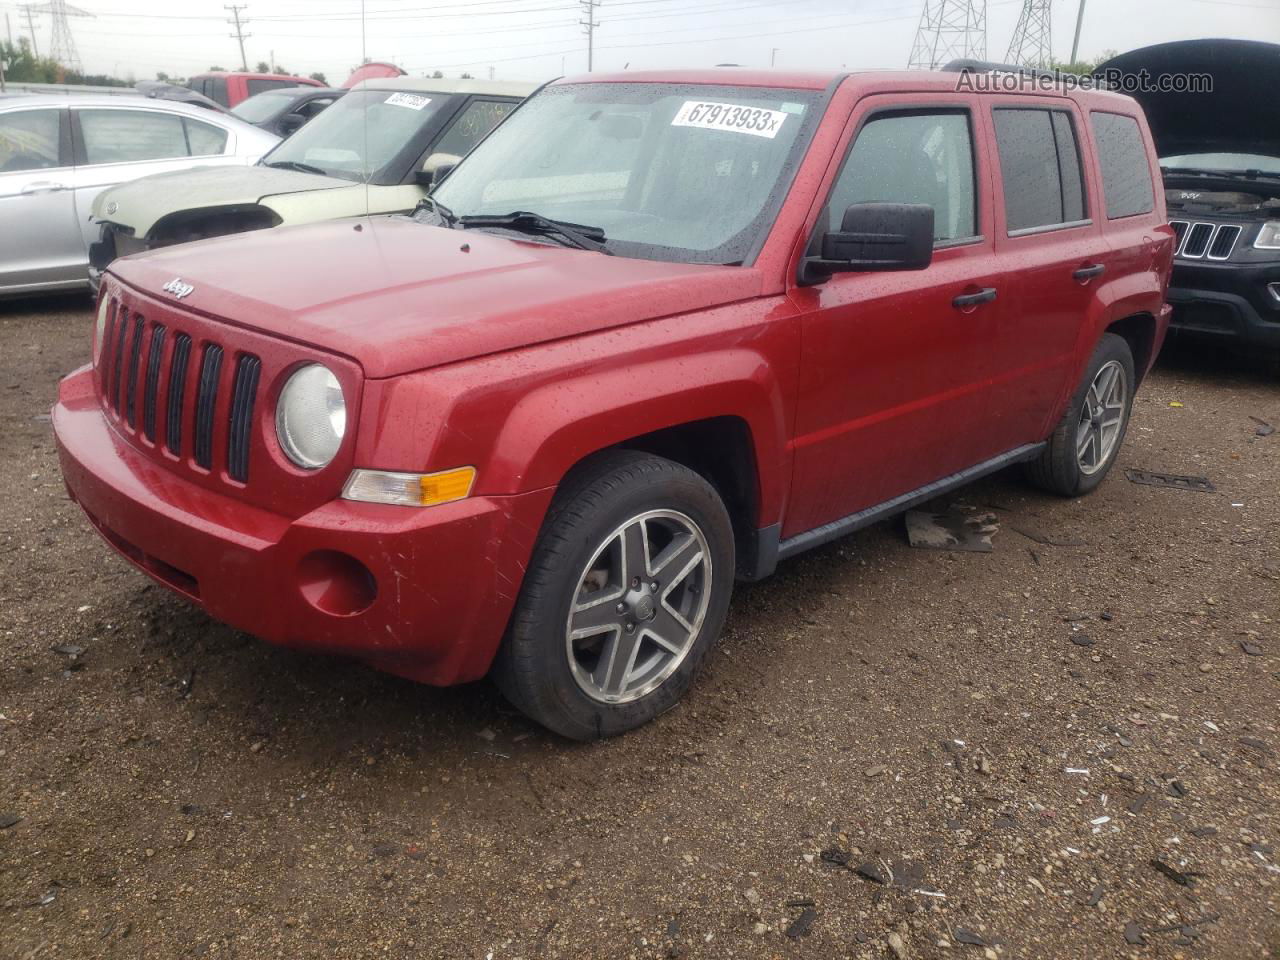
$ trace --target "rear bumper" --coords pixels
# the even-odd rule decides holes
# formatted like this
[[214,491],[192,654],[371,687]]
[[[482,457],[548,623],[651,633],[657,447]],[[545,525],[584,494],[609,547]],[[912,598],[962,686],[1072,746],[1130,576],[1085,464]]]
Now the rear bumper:
[[1231,339],[1245,345],[1280,350],[1280,300],[1270,292],[1270,284],[1280,284],[1280,262],[1263,264],[1219,263],[1189,263],[1176,261],[1167,300],[1175,307],[1171,325],[1173,331]]
[[477,497],[423,510],[336,500],[293,520],[187,482],[118,437],[100,411],[88,367],[63,380],[52,418],[66,488],[109,544],[148,575],[198,604],[217,619],[279,645],[355,656],[378,667],[425,682],[445,685],[483,677],[500,642],[552,490],[502,497]]

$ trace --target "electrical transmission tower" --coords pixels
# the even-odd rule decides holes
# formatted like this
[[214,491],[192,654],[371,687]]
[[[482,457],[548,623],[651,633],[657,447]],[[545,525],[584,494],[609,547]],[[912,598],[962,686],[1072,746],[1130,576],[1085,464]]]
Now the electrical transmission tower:
[[[29,24],[33,13],[46,13],[50,15],[52,23],[52,32],[50,58],[67,69],[82,73],[82,65],[70,26],[69,17],[95,17],[92,13],[71,5],[64,0],[48,0],[48,2],[37,5],[27,4],[23,8],[27,15]],[[33,50],[34,48],[34,27],[32,26]]]
[[909,67],[919,69],[937,69],[953,59],[966,58],[985,60],[987,53],[986,20],[987,0],[926,0],[909,60]]
[[1023,0],[1023,7],[1005,59],[1008,63],[1037,68],[1049,68],[1052,59],[1051,14],[1051,0]]

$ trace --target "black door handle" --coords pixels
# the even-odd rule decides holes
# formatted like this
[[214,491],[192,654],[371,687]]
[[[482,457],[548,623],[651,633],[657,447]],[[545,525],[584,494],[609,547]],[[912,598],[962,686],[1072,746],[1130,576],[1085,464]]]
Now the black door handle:
[[984,288],[976,293],[957,295],[952,302],[954,307],[962,309],[978,305],[984,303],[994,301],[997,296],[997,292],[996,288]]
[[1105,265],[1099,264],[1092,264],[1078,269],[1073,272],[1073,279],[1083,282],[1102,275],[1106,269]]

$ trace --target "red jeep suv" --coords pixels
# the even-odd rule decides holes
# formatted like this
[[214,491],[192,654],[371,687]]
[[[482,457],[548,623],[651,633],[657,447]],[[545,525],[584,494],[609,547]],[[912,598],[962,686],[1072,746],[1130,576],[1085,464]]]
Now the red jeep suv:
[[1163,340],[1172,243],[1147,126],[1130,98],[1060,89],[980,94],[947,73],[799,74],[716,70],[591,76],[547,85],[468,155],[412,216],[344,221],[224,238],[117,260],[103,279],[91,364],[64,379],[53,417],[66,485],[103,538],[145,572],[226,622],[280,645],[345,653],[415,680],[448,685],[487,675],[527,714],[569,738],[599,738],[633,728],[675,705],[722,629],[734,580],[765,578],[779,561],[1018,462],[1043,487],[1069,497],[1093,490],[1117,458],[1135,391]]

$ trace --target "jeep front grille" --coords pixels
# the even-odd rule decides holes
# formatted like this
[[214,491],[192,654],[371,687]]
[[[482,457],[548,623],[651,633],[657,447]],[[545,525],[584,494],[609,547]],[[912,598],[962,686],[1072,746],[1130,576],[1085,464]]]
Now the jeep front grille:
[[1184,259],[1207,259],[1217,261],[1228,260],[1242,232],[1242,227],[1235,224],[1216,224],[1208,222],[1170,221],[1170,225],[1175,233],[1175,256]]
[[[228,477],[239,483],[248,482],[253,416],[262,361],[249,352],[236,354],[236,373],[231,384],[223,376],[224,346],[210,342],[203,343],[193,385],[191,357],[193,342],[191,334],[148,321],[141,312],[131,312],[116,299],[109,309],[98,366],[104,409],[109,408],[137,436],[141,409],[141,434],[151,446],[157,443],[157,410],[165,409],[163,447],[176,458],[183,455],[183,434],[190,431],[193,461],[204,470],[213,471],[216,461],[224,462]],[[219,408],[227,410],[225,459],[215,456],[215,438],[220,433],[216,415]],[[231,390],[229,404],[219,404],[224,390]],[[193,404],[186,403],[188,392],[193,394]]]

